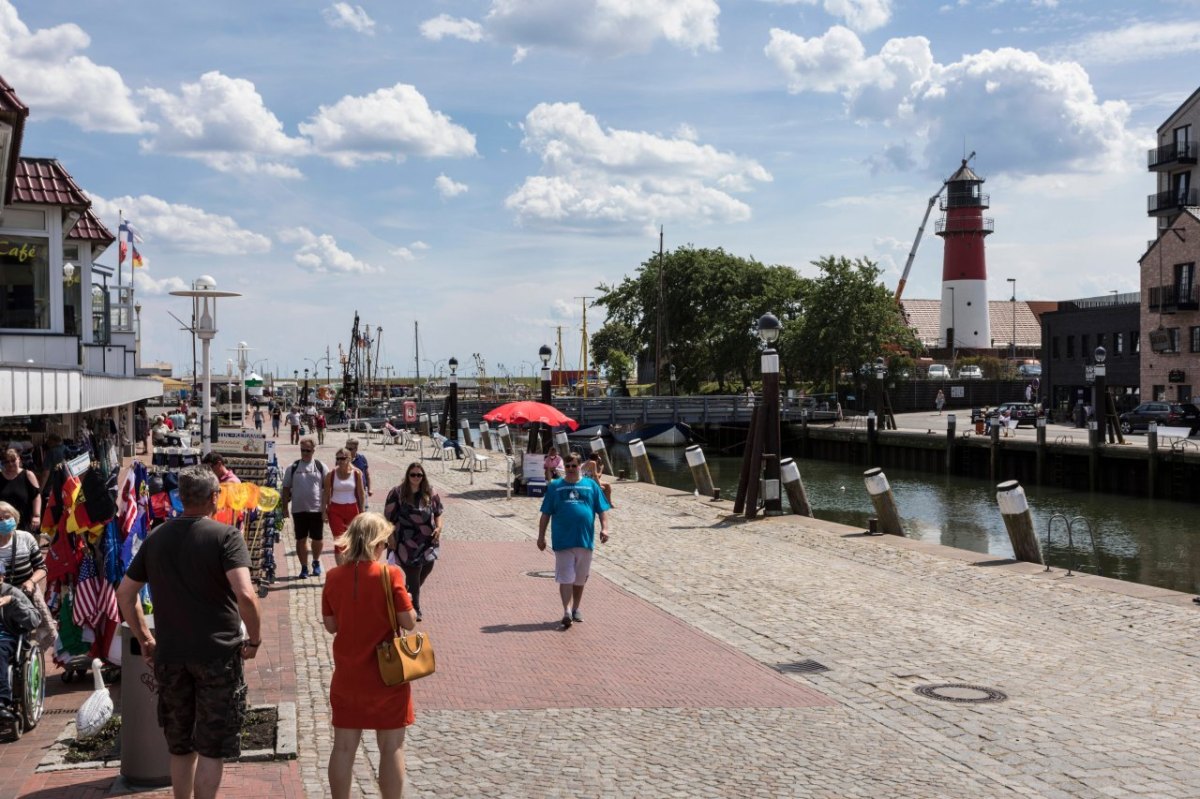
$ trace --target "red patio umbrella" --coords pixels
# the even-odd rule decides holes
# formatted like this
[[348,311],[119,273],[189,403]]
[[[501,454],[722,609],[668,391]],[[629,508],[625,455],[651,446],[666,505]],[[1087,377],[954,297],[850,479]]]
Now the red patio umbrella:
[[482,417],[489,422],[500,422],[508,424],[518,424],[541,423],[551,426],[565,426],[574,432],[579,426],[576,421],[566,416],[555,407],[540,402],[527,400],[507,403],[496,408]]

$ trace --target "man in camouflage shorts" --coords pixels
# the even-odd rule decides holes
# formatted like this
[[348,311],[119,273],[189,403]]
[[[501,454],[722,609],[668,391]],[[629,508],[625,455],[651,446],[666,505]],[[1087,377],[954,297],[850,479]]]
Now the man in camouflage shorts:
[[[171,756],[170,767],[174,796],[207,799],[219,795],[224,759],[240,754],[239,736],[245,712],[246,690],[243,678],[243,660],[255,657],[261,644],[259,607],[249,571],[250,557],[243,537],[237,529],[209,518],[216,510],[220,487],[215,475],[205,467],[194,467],[181,472],[178,487],[185,514],[163,524],[139,549],[117,590],[119,609],[141,645],[143,657],[154,671],[158,687],[158,716]],[[138,594],[148,582],[153,600],[156,631],[149,631]]]

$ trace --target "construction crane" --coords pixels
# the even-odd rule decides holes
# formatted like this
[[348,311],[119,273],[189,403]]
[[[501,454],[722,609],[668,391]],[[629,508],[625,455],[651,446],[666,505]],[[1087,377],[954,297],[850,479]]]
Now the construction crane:
[[[948,181],[944,181],[937,192],[929,198],[926,210],[917,232],[896,290],[894,300],[899,305],[912,267],[931,212],[941,196],[946,190]],[[964,166],[977,155],[973,150],[963,162]]]

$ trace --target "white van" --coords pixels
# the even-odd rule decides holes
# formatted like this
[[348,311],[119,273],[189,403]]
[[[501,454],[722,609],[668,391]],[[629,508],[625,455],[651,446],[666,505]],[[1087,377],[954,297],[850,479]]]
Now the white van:
[[929,366],[927,377],[931,380],[951,380],[950,368],[943,364],[933,364]]

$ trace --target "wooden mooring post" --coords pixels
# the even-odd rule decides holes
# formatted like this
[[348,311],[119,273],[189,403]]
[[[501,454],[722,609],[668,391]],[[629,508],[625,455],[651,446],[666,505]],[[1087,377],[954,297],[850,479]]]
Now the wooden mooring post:
[[699,445],[692,445],[685,450],[685,456],[695,483],[697,492],[702,496],[713,498],[714,494],[714,488],[710,472],[703,451]]
[[650,461],[648,457],[644,443],[641,439],[634,439],[628,443],[630,454],[634,461],[636,467],[637,481],[653,484],[657,484],[656,483]]
[[947,474],[954,474],[956,434],[956,415],[952,413],[947,415],[947,436],[945,452],[945,470]]
[[789,499],[789,503],[793,514],[811,517],[815,516],[809,503],[798,466],[792,458],[785,458],[781,463],[781,480]]
[[902,536],[904,535],[894,497],[888,481],[881,468],[875,467],[864,472],[864,481],[879,521],[879,529],[884,533]]
[[1025,492],[1017,480],[1010,480],[997,484],[997,502],[1012,544],[1015,559],[1044,565]]

